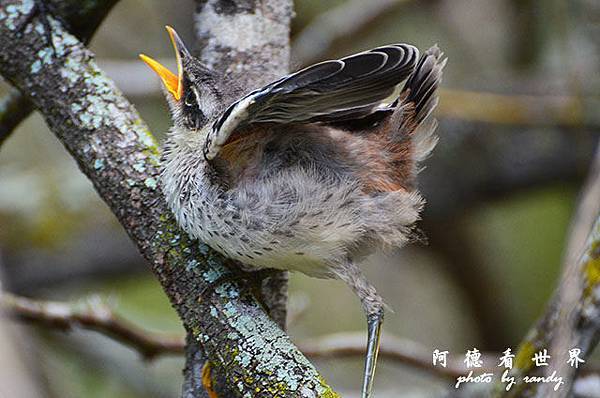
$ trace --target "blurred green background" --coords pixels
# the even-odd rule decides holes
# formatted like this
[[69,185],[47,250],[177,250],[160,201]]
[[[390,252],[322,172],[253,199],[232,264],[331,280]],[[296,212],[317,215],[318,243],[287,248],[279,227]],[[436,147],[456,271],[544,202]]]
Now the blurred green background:
[[[542,311],[557,282],[568,225],[598,137],[600,6],[593,1],[525,0],[335,1],[296,1],[296,17],[293,22],[294,66],[394,42],[409,42],[423,49],[437,42],[449,58],[443,85],[449,92],[442,96],[438,146],[422,174],[423,191],[430,204],[420,225],[429,242],[418,242],[396,252],[368,259],[365,271],[390,306],[384,333],[416,341],[432,352],[436,347],[458,357],[473,347],[490,352],[514,348]],[[153,331],[183,332],[179,322],[159,286],[116,221],[37,113],[26,120],[0,148],[0,246],[4,289],[31,297],[70,301],[97,295],[110,302],[121,316]],[[143,362],[135,352],[96,333],[76,331],[66,334],[23,326],[19,332],[26,337],[26,356],[47,397],[175,397],[180,393],[183,358],[175,356]],[[133,101],[157,137],[163,137],[171,121],[156,77],[136,59],[140,51],[161,59],[172,59],[172,51],[163,25],[172,25],[191,43],[193,1],[121,0],[90,43],[99,63]],[[294,341],[345,331],[364,332],[364,319],[357,298],[340,282],[314,280],[294,273],[291,278],[290,299],[293,316],[288,330]],[[461,113],[461,103],[443,103],[455,90],[500,94],[517,103],[525,96],[534,118],[529,122],[512,121],[513,113],[495,123]],[[400,388],[408,397],[438,396],[451,382],[384,359],[378,373],[377,390],[392,397]],[[334,358],[316,362],[326,379],[341,392],[357,392],[363,360]],[[578,97],[578,120],[575,124],[547,117],[565,97]],[[359,28],[320,47],[314,40],[359,23],[352,16],[365,17],[362,8],[383,8]],[[358,14],[342,13],[354,8]],[[494,107],[479,109],[493,113]]]

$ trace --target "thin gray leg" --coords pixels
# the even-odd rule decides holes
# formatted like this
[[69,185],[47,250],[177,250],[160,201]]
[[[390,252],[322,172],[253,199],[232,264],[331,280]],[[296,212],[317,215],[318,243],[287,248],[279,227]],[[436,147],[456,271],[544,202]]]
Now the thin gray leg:
[[365,367],[363,377],[362,398],[371,398],[375,372],[380,342],[381,331],[384,313],[384,304],[382,299],[377,293],[375,288],[370,283],[362,273],[359,267],[351,262],[349,262],[341,267],[336,267],[335,271],[338,277],[349,285],[354,291],[360,299],[367,318],[368,331],[367,348],[367,352],[365,360]]
[[375,315],[367,318],[368,324],[368,329],[367,352],[365,362],[365,367],[363,379],[362,398],[370,398],[372,395],[372,390],[380,343],[381,329],[383,322],[383,310],[379,315]]

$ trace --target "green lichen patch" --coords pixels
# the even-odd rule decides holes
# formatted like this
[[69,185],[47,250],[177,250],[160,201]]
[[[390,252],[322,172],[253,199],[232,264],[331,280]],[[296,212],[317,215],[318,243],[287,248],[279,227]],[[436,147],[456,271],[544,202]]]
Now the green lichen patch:
[[54,53],[54,49],[47,47],[38,51],[37,55],[38,59],[35,60],[32,64],[30,70],[32,74],[37,74],[41,70],[44,65],[52,64],[52,57]]
[[531,368],[532,362],[531,358],[532,358],[536,350],[535,345],[531,341],[527,341],[522,344],[517,353],[514,362],[515,368],[520,370],[525,371]]
[[157,185],[157,183],[156,179],[152,177],[149,177],[144,180],[144,185],[149,188],[152,189],[156,189]]
[[96,159],[94,162],[94,169],[98,171],[101,171],[104,167],[104,160],[102,159]]
[[596,287],[600,286],[600,242],[596,241],[597,242],[593,242],[587,256],[586,260],[587,260],[584,267],[586,279],[585,296],[590,296]]

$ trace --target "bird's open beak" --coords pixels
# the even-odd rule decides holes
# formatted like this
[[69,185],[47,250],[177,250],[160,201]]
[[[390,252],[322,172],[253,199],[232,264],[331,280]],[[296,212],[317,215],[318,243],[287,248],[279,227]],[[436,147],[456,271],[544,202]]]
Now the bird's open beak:
[[173,28],[169,26],[165,26],[168,32],[175,51],[177,64],[177,75],[155,60],[143,54],[139,55],[142,60],[152,69],[158,74],[169,93],[171,93],[176,100],[178,100],[182,97],[183,87],[182,81],[183,77],[182,54],[189,54],[183,42]]

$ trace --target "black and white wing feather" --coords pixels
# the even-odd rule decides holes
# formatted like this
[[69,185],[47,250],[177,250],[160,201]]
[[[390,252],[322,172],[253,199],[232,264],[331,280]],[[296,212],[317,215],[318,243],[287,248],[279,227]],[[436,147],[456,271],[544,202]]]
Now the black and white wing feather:
[[235,130],[257,123],[299,123],[328,122],[359,118],[370,114],[388,97],[393,93],[396,86],[412,74],[419,58],[419,53],[416,47],[405,44],[396,44],[377,48],[340,59],[319,63],[287,76],[247,95],[231,105],[213,125],[203,149],[205,158],[209,160],[213,159]]

